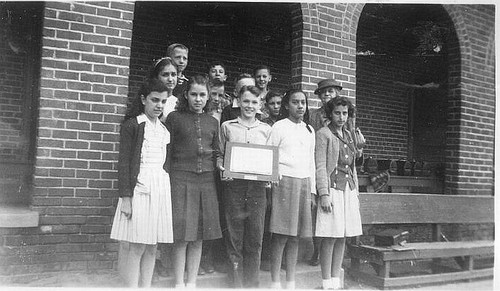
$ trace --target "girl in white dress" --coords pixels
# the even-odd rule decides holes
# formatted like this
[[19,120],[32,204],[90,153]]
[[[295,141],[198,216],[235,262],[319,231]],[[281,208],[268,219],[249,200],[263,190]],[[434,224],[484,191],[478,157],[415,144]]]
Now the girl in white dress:
[[320,262],[323,281],[323,289],[340,289],[341,285],[340,277],[342,261],[345,249],[345,238],[361,235],[362,231],[358,194],[358,179],[354,163],[357,151],[350,133],[345,126],[348,118],[348,113],[352,105],[349,100],[344,97],[335,97],[326,103],[325,110],[326,116],[331,122],[316,132],[316,140],[315,156],[316,164],[316,186],[319,198],[316,222],[315,236],[321,238],[320,257]]
[[141,88],[137,97],[132,103],[121,126],[120,135],[120,146],[118,166],[118,177],[119,199],[111,231],[111,238],[129,243],[129,252],[119,254],[127,256],[124,265],[124,276],[128,286],[133,287],[150,287],[152,279],[156,254],[157,243],[173,243],[170,180],[166,168],[167,145],[170,141],[170,133],[158,118],[162,112],[168,96],[168,90],[162,82],[156,79],[148,79]]

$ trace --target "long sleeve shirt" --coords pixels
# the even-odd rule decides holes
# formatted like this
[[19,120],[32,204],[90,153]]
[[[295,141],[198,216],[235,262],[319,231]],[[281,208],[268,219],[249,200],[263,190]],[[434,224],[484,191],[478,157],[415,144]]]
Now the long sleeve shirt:
[[222,165],[222,154],[220,149],[219,134],[219,125],[218,120],[206,113],[183,112],[175,111],[167,115],[166,125],[171,135],[171,144],[169,153],[170,167],[171,171],[179,170],[200,173],[215,170],[217,165]]
[[271,129],[269,125],[263,122],[256,119],[256,120],[253,124],[249,126],[242,124],[240,116],[238,118],[224,122],[221,127],[221,143],[222,151],[225,151],[225,146],[227,142],[235,142],[266,145]]
[[311,182],[311,193],[316,193],[316,182],[315,177],[316,171],[314,155],[315,145],[315,135],[314,131],[311,127],[307,128],[305,122],[295,123],[287,118],[274,123],[267,144],[279,147],[279,166],[278,170],[279,174],[296,178],[310,178]]

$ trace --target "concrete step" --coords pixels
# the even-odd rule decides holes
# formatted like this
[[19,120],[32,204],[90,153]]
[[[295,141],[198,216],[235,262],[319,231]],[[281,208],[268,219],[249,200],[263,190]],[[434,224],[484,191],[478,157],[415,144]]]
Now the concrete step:
[[[321,287],[321,272],[319,266],[311,266],[304,262],[298,262],[296,269],[296,289],[314,289],[317,287]],[[213,272],[215,273],[198,276],[196,284],[197,288],[229,288],[228,281],[228,275],[224,273]],[[173,276],[167,277],[159,277],[155,275],[153,283],[153,287],[173,288],[175,284]],[[269,288],[271,284],[271,275],[269,271],[260,271],[260,288]],[[354,282],[345,282],[345,287],[346,289],[358,288],[358,284]],[[281,269],[281,278],[282,286],[284,289],[286,278],[286,272]]]

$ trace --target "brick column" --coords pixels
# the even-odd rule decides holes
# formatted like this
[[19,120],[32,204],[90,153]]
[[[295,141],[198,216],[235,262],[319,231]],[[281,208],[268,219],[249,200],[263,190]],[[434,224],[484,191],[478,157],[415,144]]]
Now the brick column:
[[443,5],[449,14],[455,25],[458,47],[453,48],[453,57],[456,61],[449,60],[454,66],[449,69],[449,83],[450,83],[447,144],[446,193],[451,194],[476,195],[493,195],[494,177],[493,173],[495,141],[494,137],[495,121],[495,67],[492,58],[494,54],[494,34],[495,10],[492,5]]
[[319,106],[319,101],[313,93],[317,86],[318,81],[325,78],[334,78],[342,83],[344,95],[354,99],[355,95],[356,62],[356,30],[362,4],[324,3],[302,3],[298,9],[292,12],[292,30],[293,34],[292,47],[292,84],[309,93],[311,107]]
[[[108,239],[117,195],[115,188],[117,176],[116,166],[119,135],[119,124],[123,117],[127,97],[131,38],[134,3],[104,2],[45,2],[40,89],[39,122],[32,207],[40,213],[40,226],[28,239],[31,248],[38,250],[30,253],[31,263],[48,264],[39,268],[45,270],[103,269],[112,268],[116,257],[116,244]],[[45,254],[45,250],[49,250],[51,255]]]

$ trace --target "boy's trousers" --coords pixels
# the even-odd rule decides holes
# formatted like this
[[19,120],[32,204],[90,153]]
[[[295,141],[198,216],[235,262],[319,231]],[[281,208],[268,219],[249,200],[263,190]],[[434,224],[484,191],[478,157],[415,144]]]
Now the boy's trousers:
[[231,265],[229,274],[234,288],[245,287],[258,287],[259,283],[259,273],[261,257],[262,240],[263,236],[266,206],[267,203],[266,198],[265,182],[235,179],[224,184],[225,213],[228,232],[226,245],[229,259]]

